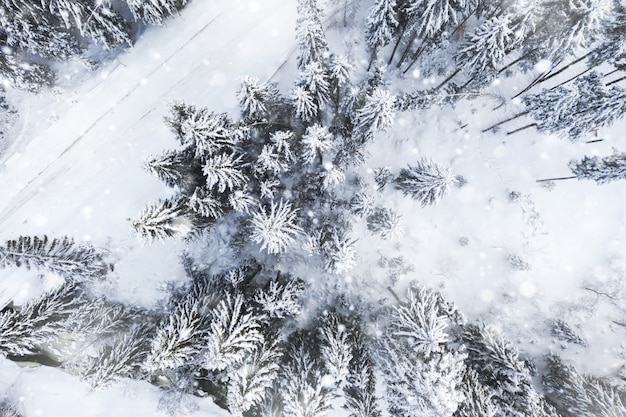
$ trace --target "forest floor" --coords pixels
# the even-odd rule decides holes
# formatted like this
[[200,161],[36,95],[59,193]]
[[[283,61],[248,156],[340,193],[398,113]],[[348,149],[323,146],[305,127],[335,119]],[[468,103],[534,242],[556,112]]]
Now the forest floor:
[[[404,220],[404,236],[384,241],[368,232],[364,222],[353,225],[360,262],[350,274],[321,278],[318,291],[333,287],[370,301],[392,296],[387,287],[400,291],[412,279],[439,290],[460,307],[470,321],[482,321],[500,328],[526,355],[539,356],[553,349],[584,371],[599,375],[617,375],[626,363],[623,341],[626,331],[626,293],[623,282],[626,265],[626,214],[622,182],[598,186],[594,182],[562,181],[546,187],[535,180],[569,175],[567,161],[587,155],[609,155],[613,147],[626,150],[625,121],[597,133],[601,142],[586,143],[592,136],[576,143],[528,130],[509,136],[506,131],[530,122],[523,119],[497,132],[481,132],[492,123],[514,115],[519,107],[507,98],[532,79],[533,74],[499,80],[490,91],[507,99],[506,105],[494,111],[498,101],[488,97],[459,103],[456,107],[398,114],[394,127],[368,145],[369,160],[358,172],[374,189],[373,168],[388,167],[393,173],[425,156],[451,167],[468,184],[454,190],[438,206],[425,208],[388,186],[378,194],[379,203],[397,211]],[[108,249],[115,261],[115,281],[108,283],[108,295],[121,301],[149,306],[166,297],[166,283],[185,279],[178,257],[185,244],[178,240],[144,246],[132,232],[128,220],[136,216],[148,201],[167,196],[168,189],[141,168],[147,156],[175,146],[175,138],[163,122],[170,101],[181,100],[219,112],[237,113],[235,96],[239,81],[245,75],[282,82],[286,92],[295,72],[295,63],[281,67],[294,51],[295,4],[278,0],[250,1],[220,0],[209,3],[194,1],[163,28],[148,29],[135,47],[92,73],[68,72],[57,89],[40,95],[19,97],[21,115],[14,141],[0,158],[0,241],[23,235],[67,235]],[[87,386],[59,370],[41,367],[19,369],[9,361],[1,361],[0,385],[20,393],[27,415],[101,416],[129,416],[137,414],[136,402],[155,409],[159,390],[144,382],[130,381],[97,393],[87,393]],[[5,299],[26,298],[38,291],[36,278],[16,285],[13,270],[0,271],[1,298]],[[559,341],[550,332],[550,320],[563,319],[589,343],[586,347]],[[390,70],[391,90],[408,90],[441,80],[420,77],[419,71],[401,80]],[[412,272],[395,271],[381,263],[381,258],[401,257]],[[199,401],[202,410],[193,415],[227,415],[208,401]],[[349,35],[344,43],[336,33],[330,39],[340,49],[352,41]]]

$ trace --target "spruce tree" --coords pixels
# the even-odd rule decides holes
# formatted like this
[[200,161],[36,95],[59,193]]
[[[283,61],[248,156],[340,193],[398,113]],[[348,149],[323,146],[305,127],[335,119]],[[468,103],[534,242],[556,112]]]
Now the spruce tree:
[[397,189],[401,190],[404,195],[409,195],[420,203],[424,207],[428,205],[435,205],[450,191],[450,187],[455,181],[449,169],[444,167],[443,165],[427,158],[423,158],[414,166],[409,165],[408,168],[403,168],[398,176],[394,181]]
[[614,154],[600,159],[596,156],[589,157],[585,156],[581,161],[571,161],[569,167],[579,180],[584,179],[593,180],[600,184],[604,184],[616,180],[626,179],[626,153],[621,153],[614,149]]
[[41,88],[52,86],[55,80],[55,75],[49,67],[43,64],[31,62],[21,62],[19,58],[12,54],[0,53],[0,75],[10,83],[14,88],[32,92],[38,92]]
[[98,252],[92,245],[86,242],[78,244],[68,237],[49,239],[47,235],[41,237],[35,237],[22,236],[15,240],[8,240],[0,249],[0,267],[5,268],[12,266],[41,269],[60,274],[67,279],[75,281],[90,279],[102,279],[109,270],[110,265],[104,261],[103,254]]
[[254,212],[250,221],[251,233],[250,237],[253,242],[261,245],[260,250],[265,250],[270,254],[279,254],[285,252],[289,246],[295,242],[295,238],[303,234],[303,229],[297,225],[296,210],[294,210],[289,202],[285,202],[281,200],[278,204],[272,202],[269,207],[265,206],[261,206],[258,211]]
[[242,115],[244,119],[257,119],[269,116],[268,111],[275,101],[279,99],[280,95],[275,84],[265,83],[261,83],[257,77],[245,77],[241,82],[239,90],[237,94]]
[[136,20],[140,20],[146,23],[154,25],[163,25],[167,17],[171,15],[180,7],[185,5],[187,0],[125,0],[133,15]]
[[380,49],[387,45],[392,41],[398,26],[398,22],[395,17],[397,5],[395,0],[377,0],[370,9],[366,25],[367,34],[366,35],[366,41],[371,55],[370,62],[375,60]]
[[298,16],[296,22],[296,38],[299,48],[300,53],[297,58],[297,66],[301,71],[312,62],[316,62],[321,63],[328,52],[328,47],[324,31],[321,20],[321,10],[317,4],[317,0],[298,0],[298,7],[297,5]]
[[172,199],[159,200],[148,205],[139,215],[136,219],[131,221],[131,226],[140,236],[144,240],[150,242],[156,240],[162,241],[177,234],[185,234],[191,231],[193,227],[190,218],[186,214],[184,208],[184,199],[178,198],[170,198]]

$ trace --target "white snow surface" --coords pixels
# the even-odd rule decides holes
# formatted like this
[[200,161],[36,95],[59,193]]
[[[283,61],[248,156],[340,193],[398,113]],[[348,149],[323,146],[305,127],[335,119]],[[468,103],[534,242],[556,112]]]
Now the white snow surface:
[[[325,277],[326,284],[374,301],[392,294],[385,288],[390,285],[398,294],[411,279],[441,290],[448,299],[456,303],[471,321],[482,320],[500,328],[525,354],[538,355],[557,350],[583,371],[599,375],[616,375],[625,364],[626,298],[623,281],[626,268],[624,182],[615,182],[600,186],[590,181],[559,181],[550,190],[534,180],[569,175],[567,161],[589,155],[609,156],[613,147],[626,151],[625,122],[597,132],[602,142],[587,144],[588,137],[576,143],[528,130],[507,137],[506,131],[531,122],[524,118],[506,125],[497,133],[481,133],[482,129],[519,111],[513,103],[492,111],[498,103],[488,98],[460,103],[457,107],[396,115],[395,125],[368,146],[369,160],[358,173],[370,183],[379,203],[398,212],[404,220],[404,236],[384,241],[368,232],[364,221],[355,223],[353,235],[358,239],[359,266],[348,273]],[[133,48],[92,74],[72,73],[56,92],[22,99],[20,135],[0,159],[0,241],[23,235],[69,235],[109,249],[116,263],[110,296],[122,301],[148,306],[165,297],[164,284],[185,279],[177,254],[185,247],[179,240],[145,246],[132,234],[127,219],[135,217],[148,201],[167,196],[168,188],[141,168],[147,156],[175,146],[174,136],[162,122],[170,101],[178,99],[214,110],[237,114],[235,95],[239,80],[247,74],[270,80],[294,50],[295,2],[280,1],[195,0],[163,28],[149,29]],[[129,381],[92,395],[76,377],[58,370],[19,368],[5,360],[0,362],[0,389],[22,402],[27,415],[132,416],[139,410],[156,410],[158,390],[145,382]],[[387,166],[393,173],[425,156],[447,165],[469,182],[463,187],[454,189],[438,206],[424,208],[389,185],[378,194],[371,169]],[[42,287],[28,273],[0,270],[3,300]],[[550,335],[547,319],[564,318],[590,345],[586,347],[562,343]],[[380,256],[401,257],[415,269],[394,282],[378,263]],[[516,87],[528,84],[534,73],[494,82],[494,91],[511,98]],[[419,68],[400,85],[405,92],[420,84],[440,82],[421,78]],[[227,415],[208,400],[195,399],[202,408],[197,415]],[[528,263],[529,270],[516,270],[506,258],[516,256]],[[281,69],[285,81],[293,79],[293,60]],[[516,201],[508,198],[511,191],[520,192]],[[25,277],[23,286],[15,284],[15,277]]]

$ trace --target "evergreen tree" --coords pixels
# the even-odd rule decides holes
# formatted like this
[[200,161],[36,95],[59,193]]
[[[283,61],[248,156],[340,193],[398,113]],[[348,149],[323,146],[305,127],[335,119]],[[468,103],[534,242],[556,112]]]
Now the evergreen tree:
[[530,372],[525,363],[521,360],[515,347],[496,332],[486,327],[482,328],[475,325],[467,325],[463,337],[468,355],[467,363],[476,373],[480,383],[490,388],[493,395],[492,400],[497,407],[502,411],[503,415],[536,417],[545,415],[543,402],[540,396],[533,387]]
[[99,279],[106,275],[110,266],[103,259],[103,255],[97,251],[87,242],[77,244],[69,237],[49,239],[45,234],[43,238],[22,236],[15,240],[8,240],[4,246],[0,247],[0,267],[5,268],[11,266],[42,269],[59,274],[68,279],[78,281],[85,279]]
[[305,65],[301,70],[297,80],[296,81],[296,85],[305,89],[313,99],[318,109],[323,109],[330,100],[330,82],[328,72],[324,65],[317,61],[312,61]]
[[375,59],[380,49],[390,43],[393,39],[393,37],[397,30],[398,24],[396,17],[396,0],[377,0],[370,9],[366,25],[367,30],[366,41],[371,54],[371,62]]
[[372,342],[367,339],[360,329],[354,329],[352,333],[353,356],[349,368],[350,371],[345,385],[343,389],[345,397],[345,403],[344,408],[350,413],[350,417],[381,417],[381,412],[377,403],[376,390],[375,367],[367,346]]
[[600,159],[596,156],[589,157],[585,156],[581,161],[570,161],[569,167],[579,180],[584,179],[594,180],[599,184],[604,184],[616,180],[626,179],[626,153],[620,153],[616,149],[612,155]]
[[161,200],[150,204],[140,214],[137,219],[131,221],[131,226],[145,241],[164,240],[177,234],[185,234],[192,230],[192,225],[189,217],[185,215],[184,206],[184,200],[177,198]]
[[557,354],[549,354],[546,358],[547,370],[542,379],[548,401],[553,404],[558,412],[564,417],[614,417],[626,415],[626,406],[618,390],[611,386],[596,379],[579,374],[573,366],[565,364]]
[[181,151],[167,151],[158,156],[152,156],[145,162],[144,167],[148,172],[154,175],[170,187],[178,187],[183,190],[192,189],[196,186],[199,181],[200,166],[193,160],[194,150],[187,148]]
[[5,307],[0,313],[0,356],[18,358],[41,353],[43,347],[51,341],[56,339],[60,334],[70,334],[75,326],[76,317],[71,313],[86,301],[82,293],[75,284],[65,284],[60,287],[45,293],[39,297],[19,307]]
[[302,137],[301,143],[303,148],[302,152],[303,162],[309,164],[314,162],[317,157],[321,160],[323,152],[329,151],[332,147],[333,136],[330,132],[327,127],[317,124],[307,128],[306,132]]
[[263,345],[264,339],[261,329],[260,317],[253,314],[244,304],[244,299],[242,295],[238,294],[233,297],[227,294],[226,300],[222,300],[213,311],[209,334],[207,340],[203,366],[207,369],[213,371],[222,371],[235,365],[240,365],[248,355],[253,353]]
[[408,166],[408,168],[403,168],[398,176],[395,180],[396,188],[402,191],[404,195],[409,195],[420,203],[423,207],[437,204],[443,197],[449,193],[450,187],[454,182],[454,178],[449,170],[439,163],[427,158],[423,158],[414,166]]
[[306,122],[309,122],[316,118],[318,114],[319,108],[312,94],[303,86],[295,86],[291,96],[293,103],[295,116]]
[[463,378],[462,390],[464,394],[464,398],[453,416],[456,417],[496,417],[500,410],[492,403],[492,393],[484,386],[479,382],[478,377],[473,370],[467,370]]
[[305,348],[305,341],[301,340],[291,344],[289,355],[289,362],[282,375],[283,386],[282,390],[283,404],[282,411],[284,417],[325,417],[331,408],[331,396],[329,390],[322,385],[322,379],[320,373],[321,365],[316,357],[311,355]]
[[374,135],[378,131],[384,131],[392,126],[394,121],[396,98],[387,91],[379,88],[374,90],[371,94],[366,97],[365,104],[357,111],[356,116],[357,132],[361,137],[363,142]]
[[0,400],[0,417],[22,417],[22,413],[20,412],[17,404],[10,400],[6,398]]
[[154,25],[163,25],[167,17],[171,15],[180,7],[185,5],[187,0],[125,0],[133,15],[136,20],[140,20],[146,23]]
[[278,204],[272,202],[269,208],[269,213],[266,206],[259,207],[259,210],[252,214],[250,221],[251,231],[251,240],[256,243],[261,245],[261,250],[266,250],[270,254],[279,254],[285,252],[289,246],[295,242],[295,238],[303,233],[302,228],[296,224],[296,214],[297,210],[292,209],[291,203],[287,202],[286,203],[281,200]]
[[401,216],[394,211],[393,210],[381,207],[377,207],[372,210],[372,212],[366,217],[367,227],[371,232],[380,234],[383,239],[392,238],[399,238],[404,233],[404,229],[402,225]]
[[237,94],[242,115],[244,119],[254,119],[261,118],[268,115],[268,111],[270,107],[280,96],[277,88],[275,84],[265,83],[260,83],[259,79],[255,77],[245,77],[241,82],[240,88]]
[[220,201],[200,187],[197,187],[187,203],[189,209],[200,216],[213,219],[220,219],[223,215],[223,208]]
[[235,188],[242,188],[246,183],[246,177],[241,169],[243,156],[237,156],[233,154],[222,153],[208,157],[203,167],[203,173],[206,178],[206,185],[207,189],[216,189],[218,193],[224,193],[227,189],[232,192]]
[[115,336],[111,342],[100,348],[96,356],[89,358],[86,365],[81,370],[81,377],[87,380],[93,389],[105,387],[120,378],[135,377],[139,375],[143,365],[150,351],[150,339],[153,329],[148,326],[136,325],[128,331]]
[[38,92],[41,88],[52,86],[55,80],[55,76],[51,69],[47,66],[42,64],[21,62],[15,55],[0,53],[0,76],[10,83],[15,88],[32,92]]
[[336,314],[331,313],[324,321],[319,332],[319,337],[321,342],[320,351],[324,364],[329,376],[333,378],[334,384],[339,387],[345,383],[349,373],[349,367],[350,363],[353,358],[352,350],[352,346],[350,342],[351,336],[346,326]]
[[334,228],[321,245],[321,250],[324,257],[324,264],[326,271],[336,274],[343,274],[352,269],[356,264],[358,255],[354,246],[356,241],[352,239],[348,232]]
[[302,296],[304,292],[304,288],[303,283],[295,279],[291,279],[284,283],[279,282],[278,279],[272,279],[269,283],[266,289],[259,290],[255,296],[254,301],[259,304],[264,312],[271,318],[283,319],[287,317],[295,316],[299,314],[302,308]]
[[298,0],[298,8],[297,6],[298,16],[296,22],[296,38],[299,48],[300,53],[297,58],[297,65],[300,70],[304,69],[307,65],[313,62],[321,63],[328,53],[328,47],[321,20],[321,10],[317,4],[317,0]]
[[256,351],[248,361],[234,373],[229,384],[228,393],[228,407],[231,414],[236,417],[242,416],[245,412],[258,405],[265,400],[267,391],[273,385],[277,378],[279,373],[279,367],[278,363],[282,354],[276,343],[269,345],[266,344]]

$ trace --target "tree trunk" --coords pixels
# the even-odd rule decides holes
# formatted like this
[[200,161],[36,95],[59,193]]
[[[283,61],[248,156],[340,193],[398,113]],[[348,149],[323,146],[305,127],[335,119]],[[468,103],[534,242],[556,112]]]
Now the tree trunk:
[[436,87],[435,87],[433,91],[437,91],[446,84],[460,72],[462,70],[459,68],[457,68],[453,73],[444,80]]
[[540,79],[539,83],[541,83],[550,79],[558,75],[569,68],[570,67],[580,62],[586,58],[594,52],[593,50],[586,54],[581,57],[576,59],[558,70],[554,72],[549,74],[545,77],[541,79]]
[[401,41],[405,31],[407,23],[405,23],[402,27],[398,36],[398,38],[395,44],[390,57],[388,61],[387,65],[391,65],[393,61],[393,59]]
[[550,88],[550,90],[553,90],[563,85],[568,83],[573,80],[581,76],[595,68],[598,65],[587,68],[585,71],[579,73],[572,77],[564,81],[557,85]]
[[544,179],[536,180],[537,183],[542,182],[555,181],[564,180],[575,179],[578,177],[576,176],[568,176],[566,177],[559,177]]
[[409,54],[414,42],[417,37],[417,33],[416,32],[412,34],[409,41],[406,47],[396,65],[396,68],[400,68],[406,58]]
[[511,135],[516,133],[527,129],[533,127],[537,126],[537,123],[533,123],[526,125],[512,131],[508,132],[507,131],[507,135]]
[[531,89],[536,85],[540,84],[545,76],[550,73],[555,66],[554,64],[548,71],[544,71],[543,73],[539,75],[525,88],[517,94],[516,95],[511,98],[514,99]]
[[626,79],[626,76],[619,78],[610,82],[606,84],[607,87],[611,85],[621,81],[625,79]]
[[520,117],[529,113],[529,111],[523,111],[509,118],[495,124],[490,127],[483,130],[482,129],[482,133],[484,133],[496,127],[508,122],[516,119]]

